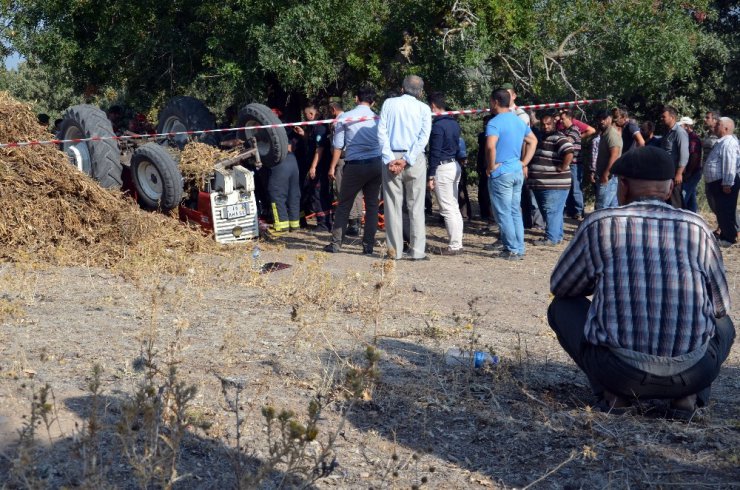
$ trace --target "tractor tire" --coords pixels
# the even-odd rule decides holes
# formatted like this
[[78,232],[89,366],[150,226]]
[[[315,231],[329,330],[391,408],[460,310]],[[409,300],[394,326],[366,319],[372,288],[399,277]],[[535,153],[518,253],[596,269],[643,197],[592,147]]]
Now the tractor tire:
[[[288,150],[288,139],[286,131],[283,127],[254,130],[246,130],[239,135],[247,138],[256,137],[258,150],[263,167],[270,168],[278,164],[286,157]],[[242,127],[281,124],[281,122],[268,106],[256,103],[252,103],[243,107],[239,113],[238,120],[238,125]]]
[[[179,96],[171,99],[159,114],[157,129],[158,134],[174,132],[211,130],[216,127],[215,117],[204,103],[196,98],[188,96]],[[190,141],[196,141],[217,147],[218,141],[215,133],[201,133],[196,135],[179,135],[166,139],[164,144],[173,145],[181,150]]]
[[155,143],[148,143],[136,149],[131,158],[131,172],[133,184],[137,194],[140,206],[149,210],[158,210],[162,212],[168,212],[178,206],[181,201],[183,192],[183,179],[177,164],[165,148]]
[[[122,167],[119,144],[116,139],[106,139],[99,141],[92,141],[76,143],[62,143],[59,148],[71,158],[73,163],[82,171],[97,181],[103,188],[114,188],[122,186]],[[95,106],[82,104],[70,107],[64,112],[60,126],[59,138],[64,140],[88,138],[96,136],[108,138],[115,138],[112,126],[105,113]]]

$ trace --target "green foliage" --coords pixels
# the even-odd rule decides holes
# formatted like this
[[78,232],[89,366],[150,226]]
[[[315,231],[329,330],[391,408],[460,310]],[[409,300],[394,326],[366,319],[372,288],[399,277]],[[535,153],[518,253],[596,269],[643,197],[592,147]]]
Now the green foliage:
[[565,98],[609,96],[647,114],[652,106],[684,95],[697,110],[717,103],[737,109],[738,55],[738,12],[733,2],[702,0],[679,2],[647,0],[604,1],[600,0],[428,0],[366,0],[360,3],[337,0],[220,0],[122,3],[97,0],[5,0],[0,5],[5,21],[0,38],[27,57],[66,75],[75,93],[100,94],[107,86],[144,111],[178,93],[203,97],[217,111],[232,103],[269,99],[278,104],[292,98],[304,99],[346,94],[360,83],[370,82],[382,91],[398,88],[404,74],[422,74],[429,88],[448,91],[461,105],[483,104],[492,87],[504,80],[514,81],[523,100],[539,101]]
[[59,117],[67,107],[81,102],[81,97],[76,95],[71,85],[66,82],[70,75],[63,70],[55,69],[49,65],[41,65],[31,61],[21,62],[17,70],[5,71],[0,71],[0,90],[9,92],[15,98],[30,103],[35,111],[39,113],[47,113],[53,118]]

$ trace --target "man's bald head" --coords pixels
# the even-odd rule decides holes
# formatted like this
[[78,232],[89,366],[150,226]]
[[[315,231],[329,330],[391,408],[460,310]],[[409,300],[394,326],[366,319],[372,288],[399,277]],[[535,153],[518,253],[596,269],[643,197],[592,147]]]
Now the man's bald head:
[[402,85],[404,93],[405,93],[419,99],[421,98],[424,86],[423,78],[415,75],[410,75],[405,77]]

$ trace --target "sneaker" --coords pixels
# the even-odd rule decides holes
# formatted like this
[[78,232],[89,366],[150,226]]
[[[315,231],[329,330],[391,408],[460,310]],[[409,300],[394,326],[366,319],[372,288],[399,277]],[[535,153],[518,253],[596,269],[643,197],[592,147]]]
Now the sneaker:
[[442,248],[433,252],[437,255],[446,256],[454,256],[461,255],[464,253],[462,248],[460,249],[452,249],[448,247],[449,248]]
[[412,257],[405,254],[401,257],[405,260],[416,261],[430,261],[431,259],[427,255],[420,257]]
[[340,250],[340,248],[332,244],[327,244],[323,249],[324,252],[331,253],[338,253]]
[[512,261],[523,260],[524,256],[520,254],[515,253],[508,250],[503,250],[497,254],[494,254],[494,258],[499,258]]
[[550,247],[558,245],[558,243],[553,242],[545,238],[541,238],[534,241],[534,244],[538,246],[546,246]]
[[503,244],[500,240],[497,240],[496,242],[489,244],[483,246],[483,249],[487,251],[497,251],[504,250],[505,246]]
[[373,249],[372,247],[364,246],[363,247],[362,254],[367,256],[371,256],[374,254]]

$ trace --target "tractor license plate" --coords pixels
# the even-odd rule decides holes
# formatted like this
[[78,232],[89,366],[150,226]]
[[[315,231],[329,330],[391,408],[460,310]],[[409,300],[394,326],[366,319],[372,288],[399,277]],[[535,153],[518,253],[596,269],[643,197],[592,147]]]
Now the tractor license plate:
[[246,203],[239,203],[241,204],[230,205],[226,207],[226,219],[233,219],[248,216],[248,207]]

